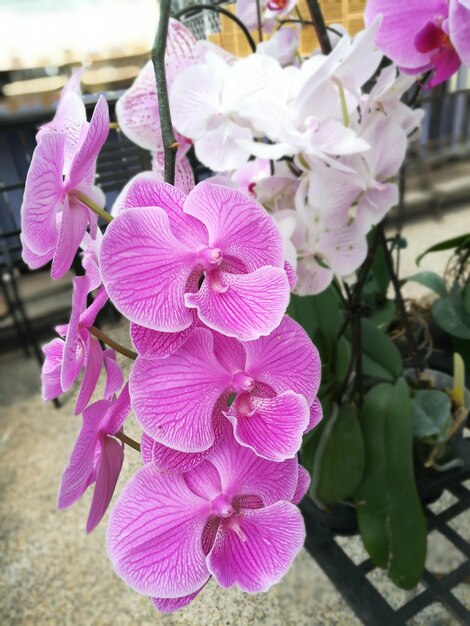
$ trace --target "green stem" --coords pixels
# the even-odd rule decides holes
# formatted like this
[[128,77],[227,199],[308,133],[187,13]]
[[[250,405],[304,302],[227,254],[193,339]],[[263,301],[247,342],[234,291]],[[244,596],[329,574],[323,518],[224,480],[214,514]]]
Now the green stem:
[[141,451],[141,449],[140,444],[131,438],[126,435],[122,432],[119,432],[113,435],[113,436],[121,441],[125,444],[139,452]]
[[70,194],[75,196],[86,206],[104,220],[105,222],[109,223],[113,220],[113,216],[108,213],[89,197],[85,194],[79,191],[74,190]]
[[155,74],[158,100],[158,105],[164,153],[164,181],[174,185],[177,143],[174,134],[171,118],[168,95],[165,66],[165,56],[169,22],[171,10],[171,0],[160,0],[160,15],[158,27],[152,51],[152,60]]
[[117,352],[133,360],[137,358],[138,354],[133,351],[128,349],[109,337],[99,329],[91,325],[88,330],[94,336],[105,344],[112,348]]
[[322,53],[326,55],[330,53],[332,49],[323,15],[318,0],[305,0],[309,9],[314,27],[320,46]]

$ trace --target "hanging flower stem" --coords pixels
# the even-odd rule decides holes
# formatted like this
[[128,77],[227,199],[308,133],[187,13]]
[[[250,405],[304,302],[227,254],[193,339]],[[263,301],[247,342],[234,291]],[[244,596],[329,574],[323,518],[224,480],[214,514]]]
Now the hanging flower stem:
[[123,442],[123,443],[139,452],[141,451],[141,449],[140,444],[131,438],[126,435],[122,432],[119,432],[113,435],[113,436]]
[[152,51],[152,60],[155,74],[162,136],[164,152],[164,181],[174,185],[177,143],[174,134],[171,118],[168,95],[165,66],[165,55],[169,21],[171,9],[171,0],[160,0],[160,14],[158,27]]
[[117,352],[133,360],[137,358],[138,354],[133,351],[128,349],[120,344],[109,337],[99,329],[93,326],[92,326],[87,330],[94,336],[108,346],[112,348]]
[[332,49],[322,11],[320,6],[318,0],[306,0],[306,3],[309,9],[316,34],[323,54],[329,54],[332,50]]
[[75,196],[86,206],[100,217],[107,223],[109,223],[113,220],[113,216],[108,213],[89,197],[85,194],[79,191],[74,191],[70,194]]

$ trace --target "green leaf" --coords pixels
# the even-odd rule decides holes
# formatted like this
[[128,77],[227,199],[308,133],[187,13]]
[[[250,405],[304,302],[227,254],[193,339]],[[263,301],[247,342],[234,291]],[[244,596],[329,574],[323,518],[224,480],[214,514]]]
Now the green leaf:
[[337,344],[336,356],[335,363],[335,377],[338,382],[342,383],[346,376],[348,371],[351,358],[351,345],[349,341],[343,336],[339,340]]
[[365,547],[374,564],[383,568],[387,566],[389,555],[389,539],[387,527],[388,502],[386,486],[385,445],[385,433],[386,413],[389,399],[394,387],[388,383],[381,383],[373,388],[366,394],[360,414],[360,424],[363,435],[365,451],[365,466],[362,480],[354,496],[360,533]]
[[[390,281],[390,276],[385,259],[383,248],[381,246],[377,246],[371,267],[371,272],[378,289],[378,293],[384,296],[386,295]],[[375,229],[369,232],[367,239],[369,247],[370,247],[375,236]]]
[[381,330],[386,331],[388,327],[393,320],[395,316],[396,308],[396,303],[392,300],[387,300],[377,307],[367,319],[371,322]]
[[470,314],[470,280],[465,286],[463,290],[462,296],[464,305],[466,312]]
[[322,433],[322,440],[327,437],[326,444],[322,451],[320,443],[317,448],[316,455],[321,454],[321,459],[319,465],[319,476],[316,495],[323,502],[332,502],[344,500],[352,495],[361,481],[364,468],[364,445],[356,409],[352,404],[346,404],[340,407],[336,420],[332,423],[326,425]]
[[452,249],[457,248],[461,249],[465,248],[470,247],[470,235],[469,233],[435,244],[427,249],[427,250],[417,257],[416,264],[419,265],[421,260],[425,256],[429,253]]
[[331,286],[323,292],[314,296],[298,296],[292,293],[288,310],[288,314],[300,324],[312,338],[317,330],[320,329],[329,341],[335,341],[341,324],[340,306],[340,301],[333,287]]
[[[363,374],[379,380],[392,381],[396,380],[401,374],[403,370],[403,364],[401,356],[395,345],[384,332],[380,331],[373,323],[366,319],[362,319],[362,360]],[[346,335],[351,342],[352,328],[346,329]]]
[[451,412],[451,402],[447,394],[442,391],[436,390],[417,390],[412,400],[413,435],[415,439],[426,439],[433,437],[440,439],[445,437],[452,419]]
[[389,502],[388,527],[390,544],[390,556],[388,566],[388,575],[397,586],[404,589],[411,589],[417,585],[423,573],[426,551],[427,527],[416,486],[414,473],[412,439],[412,416],[409,389],[404,379],[400,377],[388,400],[387,415],[385,430],[386,448],[385,452],[387,491]]
[[447,290],[445,284],[444,279],[435,272],[428,271],[424,271],[408,277],[404,280],[418,283],[427,287],[436,293],[441,296],[447,296]]
[[470,315],[465,309],[463,301],[459,293],[454,293],[449,296],[442,297],[435,301],[432,306],[432,315],[436,323],[450,335],[464,339],[470,339]]

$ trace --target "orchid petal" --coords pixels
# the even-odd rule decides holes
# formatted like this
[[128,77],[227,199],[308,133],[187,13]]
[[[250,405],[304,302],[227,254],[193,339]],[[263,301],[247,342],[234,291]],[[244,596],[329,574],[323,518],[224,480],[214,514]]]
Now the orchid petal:
[[303,396],[291,391],[287,391],[273,398],[262,398],[251,395],[249,402],[250,413],[245,415],[244,405],[249,403],[242,396],[234,402],[230,411],[225,413],[234,426],[234,433],[237,440],[242,446],[246,446],[253,450],[257,455],[266,459],[277,462],[294,457],[301,446],[303,433],[309,421],[309,408],[306,400]]
[[87,405],[93,394],[100,376],[103,360],[103,351],[97,339],[90,337],[88,344],[88,349],[85,361],[85,371],[76,402],[74,410],[75,414],[80,414]]
[[215,436],[212,421],[212,414],[219,398],[228,387],[231,381],[231,374],[225,370],[215,358],[213,337],[209,330],[197,327],[181,347],[165,359],[154,359],[150,360],[138,357],[134,365],[130,378],[130,392],[132,400],[132,407],[139,422],[147,433],[160,443],[183,452],[202,452],[214,443]]
[[171,613],[175,611],[185,607],[191,603],[200,592],[205,585],[203,585],[200,589],[189,595],[178,598],[152,598],[153,604],[157,610],[163,613]]
[[312,402],[318,390],[320,382],[321,366],[318,352],[303,328],[288,316],[284,316],[279,326],[268,337],[262,337],[255,341],[247,342],[243,344],[247,356],[245,368],[248,374],[258,381],[266,384],[279,393],[290,390],[305,396],[309,404]]
[[79,323],[81,314],[85,309],[89,286],[89,279],[85,276],[81,276],[73,278],[73,285],[72,308],[69,324],[68,324],[63,356],[63,361],[61,375],[61,384],[64,391],[70,388],[77,376],[77,354],[79,338]]
[[65,138],[61,133],[49,132],[43,136],[33,153],[25,184],[25,188],[21,210],[21,227],[23,239],[31,252],[40,255],[49,253],[51,249],[55,248],[57,241],[56,215],[61,203],[63,195],[63,184],[62,179]]
[[224,273],[221,278],[221,287],[208,276],[196,294],[185,293],[185,302],[187,306],[196,308],[200,319],[209,327],[223,334],[246,341],[256,339],[262,335],[266,335],[279,325],[288,304],[290,288],[287,276],[283,269],[265,266],[249,274],[239,275]]
[[41,375],[42,391],[42,400],[48,401],[57,397],[62,394],[63,390],[61,385],[60,378],[64,348],[64,342],[61,338],[56,338],[51,341],[42,347],[45,357],[42,367]]
[[192,493],[187,486],[182,475],[159,474],[150,463],[140,469],[125,487],[112,511],[108,526],[107,543],[109,556],[117,573],[127,584],[140,593],[161,598],[177,598],[194,593],[200,589],[209,578],[202,543],[202,534],[210,512],[210,503]]
[[75,197],[68,196],[64,202],[57,244],[54,254],[51,270],[51,277],[56,280],[62,277],[70,268],[76,255],[84,236],[89,219],[89,214],[88,209],[81,204]]
[[309,422],[305,430],[304,434],[308,432],[314,428],[323,418],[323,411],[321,403],[319,399],[316,397],[310,408],[310,417]]
[[159,331],[172,332],[180,331],[189,327],[192,321],[192,316],[185,306],[183,298],[189,278],[196,263],[197,255],[177,240],[171,232],[169,218],[163,209],[155,207],[147,207],[123,211],[110,223],[103,238],[100,261],[103,280],[110,297],[118,310],[133,322]]
[[296,490],[291,502],[296,505],[300,502],[306,493],[309,487],[311,479],[309,474],[306,469],[299,464],[298,467],[298,480]]
[[98,444],[99,428],[102,418],[109,406],[109,401],[101,400],[89,406],[83,413],[83,423],[70,457],[69,463],[63,473],[59,490],[57,505],[59,509],[67,508],[79,499],[92,481],[96,448]]
[[129,413],[131,408],[128,384],[126,384],[117,398],[110,406],[109,410],[104,418],[101,426],[101,430],[108,435],[114,435],[121,431],[123,424]]
[[106,382],[104,394],[104,399],[109,399],[122,388],[124,381],[123,374],[120,366],[116,361],[116,352],[111,349],[106,349],[103,353],[103,360],[106,373]]
[[290,567],[295,557],[302,547],[305,539],[305,530],[302,517],[298,509],[289,502],[280,502],[260,509],[245,509],[235,522],[238,526],[237,530],[232,530],[230,522],[222,523],[214,545],[207,558],[208,569],[221,587],[228,588],[235,584],[243,591],[252,593],[266,591],[274,584],[278,582]]
[[86,532],[89,533],[96,527],[103,517],[110,503],[122,466],[124,458],[124,444],[120,443],[111,437],[105,436],[102,441],[101,456],[99,467],[97,471],[96,481],[92,501],[86,526]]
[[207,182],[202,182],[189,194],[184,205],[184,211],[202,222],[207,227],[209,238],[209,245],[220,249],[222,254],[242,260],[248,272],[253,271],[267,265],[282,267],[284,259],[282,241],[279,231],[274,221],[262,206],[239,191]]

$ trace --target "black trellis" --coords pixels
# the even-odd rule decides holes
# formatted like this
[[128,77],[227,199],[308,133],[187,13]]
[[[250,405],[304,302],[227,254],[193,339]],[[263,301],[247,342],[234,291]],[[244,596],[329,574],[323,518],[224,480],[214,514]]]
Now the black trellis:
[[357,565],[335,541],[335,533],[323,522],[313,501],[306,496],[300,506],[305,520],[307,531],[306,548],[354,612],[365,625],[376,626],[403,626],[424,609],[438,601],[456,621],[464,626],[470,625],[470,612],[451,591],[470,578],[470,543],[455,530],[449,523],[462,513],[470,509],[470,491],[463,483],[470,478],[470,439],[463,439],[457,449],[457,455],[465,460],[465,465],[461,468],[442,473],[435,472],[417,480],[420,493],[424,502],[434,501],[445,489],[458,500],[442,512],[434,513],[428,504],[424,506],[429,532],[436,531],[445,537],[467,560],[449,573],[439,576],[425,569],[422,579],[424,590],[397,609],[393,609],[367,577],[376,567],[369,558]]

